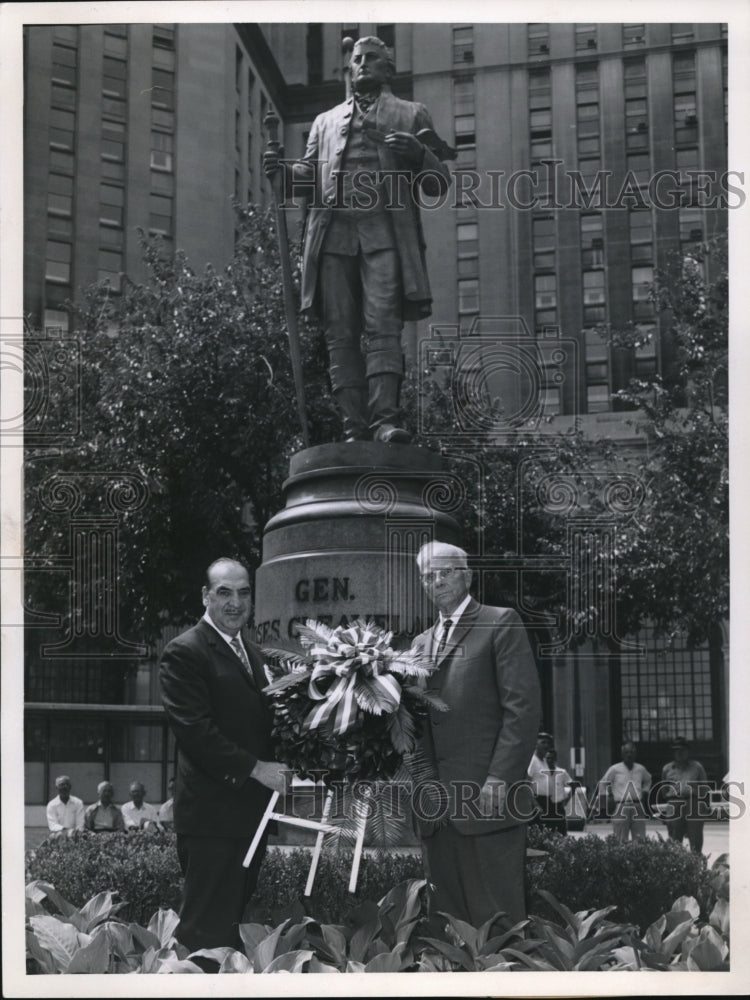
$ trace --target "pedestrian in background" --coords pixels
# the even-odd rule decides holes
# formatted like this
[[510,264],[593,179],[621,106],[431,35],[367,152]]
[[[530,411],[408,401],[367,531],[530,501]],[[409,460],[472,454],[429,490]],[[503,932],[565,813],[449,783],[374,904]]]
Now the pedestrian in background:
[[542,825],[555,832],[565,835],[567,831],[567,824],[565,808],[572,794],[572,780],[567,771],[557,766],[557,754],[554,747],[549,747],[545,757],[545,767],[539,771],[534,779],[535,794],[540,811],[539,820]]
[[689,756],[690,747],[685,737],[677,737],[671,746],[674,755],[673,760],[664,765],[661,776],[660,796],[667,804],[666,824],[669,838],[681,842],[687,836],[691,850],[697,853],[702,853],[704,820],[707,813],[705,803],[702,810],[702,803],[709,789],[706,772],[701,763]]
[[631,741],[626,741],[621,746],[621,761],[612,765],[605,773],[599,783],[600,794],[607,797],[607,815],[612,817],[613,833],[619,842],[625,842],[630,838],[645,838],[646,832],[647,803],[652,781],[650,773],[640,764],[635,762],[637,750],[636,745]]

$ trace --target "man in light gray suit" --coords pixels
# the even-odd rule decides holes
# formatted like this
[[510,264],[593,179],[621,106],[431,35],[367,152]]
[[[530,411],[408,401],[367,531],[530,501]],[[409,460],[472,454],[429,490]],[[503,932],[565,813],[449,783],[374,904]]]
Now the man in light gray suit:
[[[417,198],[420,190],[431,196],[447,191],[451,174],[436,154],[417,135],[434,135],[429,114],[422,104],[400,99],[392,93],[389,84],[394,68],[388,48],[377,37],[364,37],[354,44],[349,65],[354,93],[347,101],[320,115],[314,120],[302,161],[286,164],[287,189],[310,198],[304,241],[301,308],[321,318],[327,343],[332,391],[342,415],[346,441],[373,439],[386,442],[408,442],[409,434],[398,426],[400,385],[403,377],[402,322],[430,316],[431,302]],[[278,154],[266,151],[263,169],[271,177],[280,167]]]
[[422,547],[416,559],[424,589],[440,613],[435,625],[416,639],[415,645],[437,665],[427,684],[448,706],[448,711],[432,713],[422,744],[447,798],[447,807],[437,823],[416,813],[428,878],[435,885],[432,911],[445,911],[476,926],[503,910],[515,922],[526,916],[524,870],[527,823],[536,811],[526,772],[540,722],[540,690],[536,665],[522,620],[513,609],[480,605],[469,593],[472,577],[465,552],[455,546],[433,541]]

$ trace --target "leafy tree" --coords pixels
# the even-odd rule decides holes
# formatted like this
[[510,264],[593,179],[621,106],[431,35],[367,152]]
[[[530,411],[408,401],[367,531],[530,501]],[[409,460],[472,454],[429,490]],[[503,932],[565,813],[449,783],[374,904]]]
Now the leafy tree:
[[646,501],[635,525],[620,538],[618,596],[631,627],[650,618],[658,629],[666,634],[684,633],[691,644],[702,643],[729,614],[728,395],[728,267],[726,238],[717,238],[697,248],[658,277],[652,292],[671,337],[671,360],[663,374],[634,381],[618,395],[638,410],[631,423],[645,439],[645,447],[629,458],[629,464],[647,485]]
[[[659,277],[652,292],[666,332],[663,354],[665,374],[635,380],[617,396],[630,415],[622,414],[641,438],[643,445],[625,448],[605,438],[594,439],[575,428],[534,437],[520,430],[513,441],[501,444],[471,442],[471,460],[451,455],[450,462],[467,489],[466,500],[458,514],[468,548],[497,556],[523,554],[528,567],[520,579],[511,571],[488,574],[486,599],[515,604],[522,597],[530,625],[539,611],[557,620],[554,631],[572,646],[599,633],[604,606],[602,588],[614,585],[609,570],[615,565],[616,633],[620,639],[649,623],[666,636],[685,635],[689,644],[701,644],[728,615],[728,414],[727,410],[728,290],[726,241],[717,239],[699,248]],[[614,550],[588,543],[588,579],[579,581],[574,600],[565,573],[548,568],[568,559],[570,510],[547,503],[539,485],[551,477],[570,483],[584,500],[587,521],[612,521],[612,491],[636,490],[635,513],[615,519]],[[442,447],[434,428],[450,426],[452,404],[450,384],[438,380],[426,383],[427,446]],[[614,348],[635,348],[644,334],[633,325],[622,331],[603,330]],[[546,562],[547,569],[534,570],[534,560]]]
[[[141,239],[150,279],[140,286],[126,280],[120,297],[113,299],[102,284],[90,288],[77,312],[76,330],[82,342],[82,393],[83,433],[60,456],[31,452],[27,466],[27,551],[38,557],[59,554],[68,542],[65,517],[44,511],[38,503],[39,484],[54,471],[135,473],[147,483],[148,501],[141,510],[122,515],[120,581],[128,600],[120,602],[130,630],[152,640],[163,625],[193,621],[204,567],[220,554],[244,559],[252,569],[259,564],[263,523],[281,506],[281,486],[288,473],[288,457],[302,446],[289,357],[275,228],[271,216],[250,208],[239,217],[239,235],[233,260],[222,273],[207,265],[204,275],[195,272],[182,252],[165,257],[158,242]],[[331,439],[337,432],[327,384],[325,349],[313,328],[304,327],[303,354],[312,442]],[[51,577],[37,573],[32,601],[34,607],[61,610]]]

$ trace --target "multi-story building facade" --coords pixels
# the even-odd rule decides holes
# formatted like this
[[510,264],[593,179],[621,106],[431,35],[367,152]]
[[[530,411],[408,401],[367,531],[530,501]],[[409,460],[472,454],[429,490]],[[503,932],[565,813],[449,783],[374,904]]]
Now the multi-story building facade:
[[[234,248],[234,199],[263,204],[268,192],[262,175],[263,119],[270,104],[280,116],[286,156],[301,156],[314,115],[344,98],[341,40],[377,34],[393,49],[397,69],[394,91],[429,107],[437,133],[456,149],[454,190],[422,212],[434,301],[432,319],[406,329],[406,355],[416,360],[420,341],[438,332],[446,343],[471,335],[498,336],[510,316],[521,321],[530,340],[548,346],[562,339],[573,346],[542,386],[545,413],[561,423],[576,418],[595,432],[633,442],[613,395],[633,376],[661,370],[670,359],[669,329],[661,329],[647,290],[657,270],[668,266],[672,255],[727,228],[727,31],[720,23],[676,24],[404,24],[162,24],[33,26],[26,29],[25,249],[25,311],[32,326],[67,329],[65,302],[93,281],[105,281],[116,296],[123,276],[144,280],[137,227],[186,252],[193,266],[226,264]],[[666,649],[648,632],[638,638],[645,656],[609,656],[594,642],[552,660],[544,672],[546,725],[554,730],[562,760],[572,748],[579,773],[590,785],[605,771],[624,736],[638,740],[641,760],[654,771],[669,757],[668,744],[676,733],[690,738],[713,779],[720,779],[727,769],[727,636],[718,634],[704,650]],[[81,667],[69,664],[71,682],[51,687],[40,664],[27,665],[27,802],[44,802],[57,768],[80,774],[77,791],[105,774],[128,782],[135,761],[154,794],[165,789],[172,748],[158,706],[154,659],[142,659],[109,692],[80,682]],[[600,324],[640,326],[647,335],[638,347],[613,349],[598,333]],[[700,194],[701,176],[713,179],[710,198]],[[86,708],[93,701],[123,709]]]

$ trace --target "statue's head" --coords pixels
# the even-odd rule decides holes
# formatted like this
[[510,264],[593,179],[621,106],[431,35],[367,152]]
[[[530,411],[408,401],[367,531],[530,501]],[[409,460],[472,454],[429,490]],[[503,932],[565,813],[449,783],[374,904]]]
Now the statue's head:
[[389,82],[395,70],[392,54],[383,41],[375,36],[367,36],[356,40],[349,61],[353,89],[357,92],[367,92],[380,89],[383,85]]

